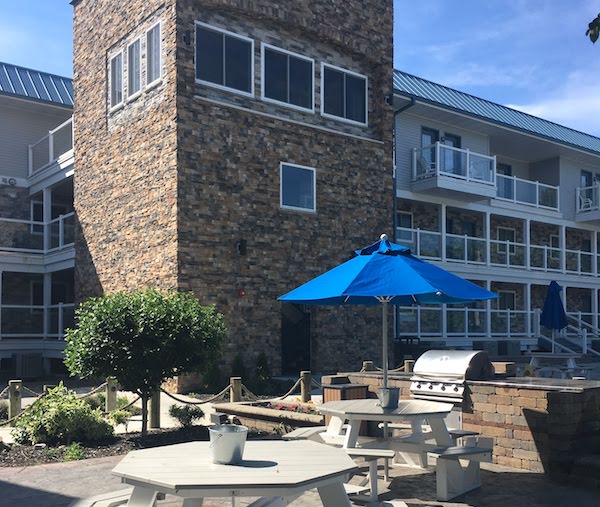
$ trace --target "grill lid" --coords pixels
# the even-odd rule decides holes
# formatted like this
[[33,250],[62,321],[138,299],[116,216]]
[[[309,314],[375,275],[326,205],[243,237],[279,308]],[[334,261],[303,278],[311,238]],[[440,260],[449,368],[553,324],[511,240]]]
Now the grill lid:
[[422,354],[417,360],[414,365],[413,374],[414,372],[413,380],[424,379],[435,379],[462,382],[466,380],[487,380],[493,378],[494,374],[494,367],[490,361],[486,351],[439,350],[430,350]]

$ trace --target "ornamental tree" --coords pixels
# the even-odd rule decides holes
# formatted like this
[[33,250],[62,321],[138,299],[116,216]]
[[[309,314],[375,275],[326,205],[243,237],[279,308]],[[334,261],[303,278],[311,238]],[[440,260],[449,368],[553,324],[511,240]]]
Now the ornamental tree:
[[154,289],[130,293],[120,292],[89,299],[78,308],[76,328],[67,330],[66,337],[65,363],[72,374],[82,377],[115,377],[123,389],[138,393],[142,400],[142,432],[147,433],[148,400],[165,380],[179,374],[206,368],[218,360],[219,346],[226,333],[223,316],[215,311],[214,306],[202,306],[191,293],[168,292],[164,293]]

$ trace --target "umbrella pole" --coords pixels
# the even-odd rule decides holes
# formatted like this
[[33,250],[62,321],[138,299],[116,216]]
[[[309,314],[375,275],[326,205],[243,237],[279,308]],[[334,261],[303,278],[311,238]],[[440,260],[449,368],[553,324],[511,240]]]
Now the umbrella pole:
[[383,387],[387,389],[388,383],[388,331],[387,308],[387,302],[382,302],[383,336],[383,353],[382,357],[383,369]]
[[555,351],[555,329],[552,329],[552,352],[554,355]]

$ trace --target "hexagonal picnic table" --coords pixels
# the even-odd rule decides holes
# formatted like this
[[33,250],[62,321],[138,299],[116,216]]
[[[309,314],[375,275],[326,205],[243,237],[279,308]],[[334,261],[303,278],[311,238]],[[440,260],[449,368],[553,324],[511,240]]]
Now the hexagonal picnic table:
[[134,487],[128,503],[128,507],[153,507],[158,493],[172,494],[184,498],[183,507],[200,507],[206,497],[232,497],[234,501],[238,497],[264,497],[251,504],[257,507],[284,506],[308,490],[316,488],[325,507],[351,507],[343,486],[347,476],[358,468],[344,450],[309,441],[247,441],[242,462],[236,465],[213,464],[211,459],[208,442],[191,442],[130,452],[111,472],[121,478],[122,482]]

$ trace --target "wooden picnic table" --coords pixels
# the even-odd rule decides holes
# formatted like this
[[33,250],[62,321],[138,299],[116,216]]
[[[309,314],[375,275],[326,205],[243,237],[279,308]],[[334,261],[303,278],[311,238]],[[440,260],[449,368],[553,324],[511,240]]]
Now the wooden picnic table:
[[209,442],[192,442],[130,452],[111,472],[133,488],[128,507],[153,507],[158,493],[172,494],[183,498],[183,507],[201,507],[205,497],[232,497],[235,506],[237,497],[262,497],[251,505],[258,507],[276,506],[282,507],[308,490],[316,488],[325,507],[351,507],[343,486],[348,475],[356,470],[356,465],[344,450],[309,441],[247,441],[245,447],[242,463],[235,465],[213,464],[209,452]]

